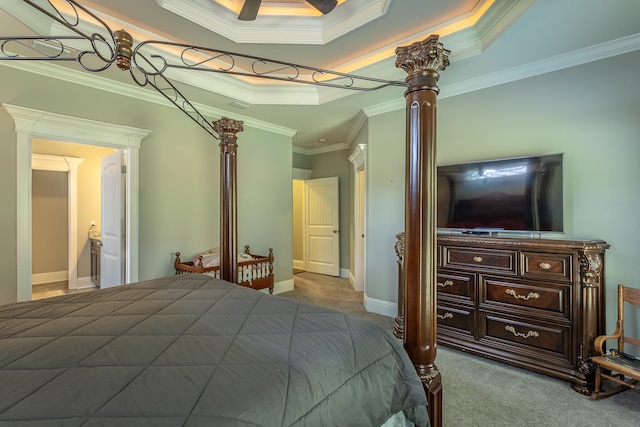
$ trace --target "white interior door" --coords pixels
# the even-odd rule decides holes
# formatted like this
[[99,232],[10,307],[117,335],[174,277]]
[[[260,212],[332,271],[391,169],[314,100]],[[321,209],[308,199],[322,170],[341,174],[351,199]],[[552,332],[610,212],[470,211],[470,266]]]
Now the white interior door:
[[365,229],[365,192],[365,175],[364,168],[356,172],[356,178],[355,183],[356,189],[355,212],[356,210],[355,227],[356,231],[354,240],[355,244],[354,252],[355,264],[355,277],[353,286],[355,291],[364,291],[364,271]]
[[125,259],[125,245],[124,234],[125,226],[124,185],[125,181],[124,170],[124,151],[117,151],[101,159],[101,237],[102,241],[100,283],[101,288],[113,287],[124,283]]
[[305,271],[335,276],[340,276],[339,227],[339,200],[338,177],[325,178],[306,180],[304,192],[305,242]]

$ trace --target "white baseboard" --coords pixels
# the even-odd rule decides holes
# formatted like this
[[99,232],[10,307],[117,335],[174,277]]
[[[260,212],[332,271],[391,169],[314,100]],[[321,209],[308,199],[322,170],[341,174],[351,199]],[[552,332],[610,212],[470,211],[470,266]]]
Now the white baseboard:
[[83,289],[96,287],[92,281],[90,276],[85,276],[87,277],[78,278],[76,282],[76,289]]
[[350,270],[346,268],[341,268],[340,271],[340,277],[343,278],[349,278],[350,272]]
[[35,285],[40,284],[57,282],[64,281],[68,280],[68,271],[58,271],[56,272],[50,272],[44,273],[32,274],[32,284]]
[[381,300],[369,297],[365,295],[364,298],[364,306],[366,311],[382,315],[389,317],[396,317],[398,310],[397,303]]
[[274,284],[274,294],[277,294],[294,290],[294,283],[293,279],[289,279],[287,280],[279,281]]
[[304,260],[298,260],[294,259],[293,262],[293,268],[295,269],[299,269],[303,270],[305,269],[305,265]]

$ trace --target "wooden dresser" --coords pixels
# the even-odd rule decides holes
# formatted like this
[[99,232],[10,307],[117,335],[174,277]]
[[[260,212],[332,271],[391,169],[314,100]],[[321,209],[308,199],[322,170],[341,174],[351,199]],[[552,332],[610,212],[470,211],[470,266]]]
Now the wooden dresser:
[[605,332],[604,275],[604,252],[610,246],[603,241],[595,240],[542,239],[480,236],[461,234],[437,234],[437,298],[438,342],[454,348],[569,381],[575,390],[584,394],[590,394],[594,385],[595,368],[589,360],[594,353],[594,339]]

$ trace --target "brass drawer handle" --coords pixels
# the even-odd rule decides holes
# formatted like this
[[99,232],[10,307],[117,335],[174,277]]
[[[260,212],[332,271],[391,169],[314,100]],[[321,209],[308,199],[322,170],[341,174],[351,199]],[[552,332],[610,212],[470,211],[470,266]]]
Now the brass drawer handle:
[[526,296],[521,295],[516,293],[516,291],[512,289],[508,289],[504,292],[509,295],[513,296],[514,298],[519,299],[526,301],[530,299],[536,299],[540,298],[540,294],[533,292],[531,292]]
[[443,288],[449,286],[453,286],[454,284],[455,283],[451,280],[447,280],[443,282],[445,283],[439,282],[437,284],[438,286]]
[[552,265],[550,263],[546,262],[541,262],[539,265],[540,268],[544,270],[548,270],[551,269]]
[[447,312],[443,315],[437,314],[437,316],[438,318],[443,320],[448,318],[452,318],[454,317],[452,313],[448,312]]
[[539,333],[535,331],[531,330],[529,330],[526,334],[519,332],[516,331],[515,327],[508,325],[509,326],[505,326],[505,330],[512,333],[514,336],[518,336],[526,339],[530,337],[539,337]]
[[483,258],[479,256],[474,256],[473,259],[474,262],[479,263],[483,262]]

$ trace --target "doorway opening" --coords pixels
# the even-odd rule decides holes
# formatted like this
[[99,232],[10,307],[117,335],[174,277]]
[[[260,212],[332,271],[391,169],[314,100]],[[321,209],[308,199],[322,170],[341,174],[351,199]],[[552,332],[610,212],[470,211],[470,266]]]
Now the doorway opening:
[[32,177],[32,139],[36,138],[40,139],[100,146],[124,150],[129,161],[129,172],[126,177],[126,228],[128,261],[125,276],[125,282],[133,282],[138,280],[138,238],[139,150],[142,139],[148,135],[150,131],[142,129],[67,116],[6,104],[1,105],[14,120],[16,136],[16,231],[16,301],[32,300],[32,203],[31,199]]

